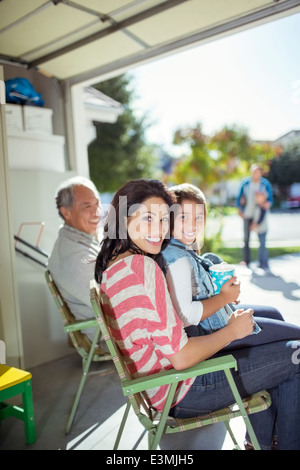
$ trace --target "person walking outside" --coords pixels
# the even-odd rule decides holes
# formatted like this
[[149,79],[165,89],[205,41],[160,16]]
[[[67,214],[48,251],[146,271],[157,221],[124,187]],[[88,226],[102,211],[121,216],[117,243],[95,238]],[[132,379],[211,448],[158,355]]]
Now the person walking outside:
[[251,167],[251,176],[242,181],[237,198],[236,203],[239,210],[239,214],[242,218],[244,222],[244,262],[248,267],[251,260],[251,252],[249,244],[251,231],[256,231],[258,236],[259,242],[258,263],[260,268],[266,270],[269,268],[268,257],[268,252],[266,246],[266,239],[268,227],[268,212],[273,203],[272,187],[269,181],[263,177],[263,170],[261,166],[254,163]]

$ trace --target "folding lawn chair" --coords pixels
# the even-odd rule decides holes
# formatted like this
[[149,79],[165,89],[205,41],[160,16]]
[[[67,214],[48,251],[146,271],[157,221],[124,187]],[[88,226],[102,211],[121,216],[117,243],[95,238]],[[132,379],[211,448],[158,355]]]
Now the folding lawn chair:
[[[219,422],[224,422],[236,449],[240,449],[236,439],[230,427],[229,421],[234,417],[242,416],[255,450],[259,450],[260,448],[248,415],[265,410],[271,405],[271,397],[267,391],[262,391],[242,400],[234,381],[230,369],[237,369],[237,363],[232,355],[207,360],[187,369],[178,371],[174,369],[140,378],[135,379],[130,376],[117,345],[110,333],[102,308],[97,286],[95,282],[91,280],[90,289],[90,296],[94,312],[120,378],[123,395],[128,397],[128,402],[115,443],[114,450],[118,447],[130,408],[132,407],[138,419],[148,433],[148,445],[150,450],[155,450],[159,444],[162,434],[173,433],[201,427]],[[193,418],[181,419],[175,419],[168,416],[178,382],[193,377],[213,372],[223,370],[233,394],[233,405],[206,415]],[[162,414],[150,408],[143,396],[142,391],[170,383],[169,393]]]
[[[81,378],[66,428],[66,432],[67,434],[70,430],[84,386],[90,366],[91,362],[95,362],[111,360],[110,354],[104,351],[98,344],[101,337],[101,332],[96,320],[93,318],[89,320],[81,321],[77,321],[60,293],[52,277],[51,273],[47,270],[45,274],[46,281],[53,298],[60,313],[64,324],[64,330],[69,336],[71,343],[81,357],[83,370]],[[95,328],[95,334],[92,342],[88,336],[81,331],[87,328]]]

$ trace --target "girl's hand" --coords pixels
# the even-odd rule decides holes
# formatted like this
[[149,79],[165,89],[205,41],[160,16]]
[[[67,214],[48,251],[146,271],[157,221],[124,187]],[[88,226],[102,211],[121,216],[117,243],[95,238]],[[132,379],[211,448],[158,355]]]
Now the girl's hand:
[[241,282],[237,281],[237,277],[234,276],[223,284],[220,290],[220,294],[223,298],[224,300],[224,304],[231,303],[238,303],[238,299],[240,292],[240,283]]

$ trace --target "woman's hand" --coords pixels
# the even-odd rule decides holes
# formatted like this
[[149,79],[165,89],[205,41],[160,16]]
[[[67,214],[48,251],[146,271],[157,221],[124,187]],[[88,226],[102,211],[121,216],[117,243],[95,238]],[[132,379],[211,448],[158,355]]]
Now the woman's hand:
[[172,365],[176,369],[181,370],[185,368],[190,367],[201,361],[208,359],[234,340],[241,339],[249,335],[253,332],[254,326],[253,316],[254,311],[251,309],[244,310],[240,309],[234,312],[230,317],[227,325],[214,333],[207,335],[189,338],[185,346],[173,355],[168,357]]
[[241,339],[249,335],[253,332],[254,328],[254,323],[253,316],[254,310],[249,308],[248,310],[239,309],[233,312],[228,322],[228,326],[232,329],[235,339]]
[[238,299],[240,292],[240,283],[241,282],[237,281],[237,277],[234,276],[227,281],[223,284],[220,290],[220,294],[219,294],[224,300],[224,305],[228,303],[238,303]]

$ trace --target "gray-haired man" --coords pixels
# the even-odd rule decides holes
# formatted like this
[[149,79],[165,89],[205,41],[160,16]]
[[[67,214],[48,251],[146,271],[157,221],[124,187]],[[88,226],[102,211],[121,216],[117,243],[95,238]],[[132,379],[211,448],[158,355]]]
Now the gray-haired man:
[[[73,314],[77,320],[83,320],[94,317],[90,302],[89,293],[89,281],[94,278],[94,263],[99,251],[98,231],[102,210],[99,194],[93,183],[88,179],[81,177],[74,177],[62,183],[57,191],[56,202],[59,213],[65,223],[60,229],[49,260],[48,267],[57,286]],[[94,331],[90,329],[84,331],[92,340]]]

